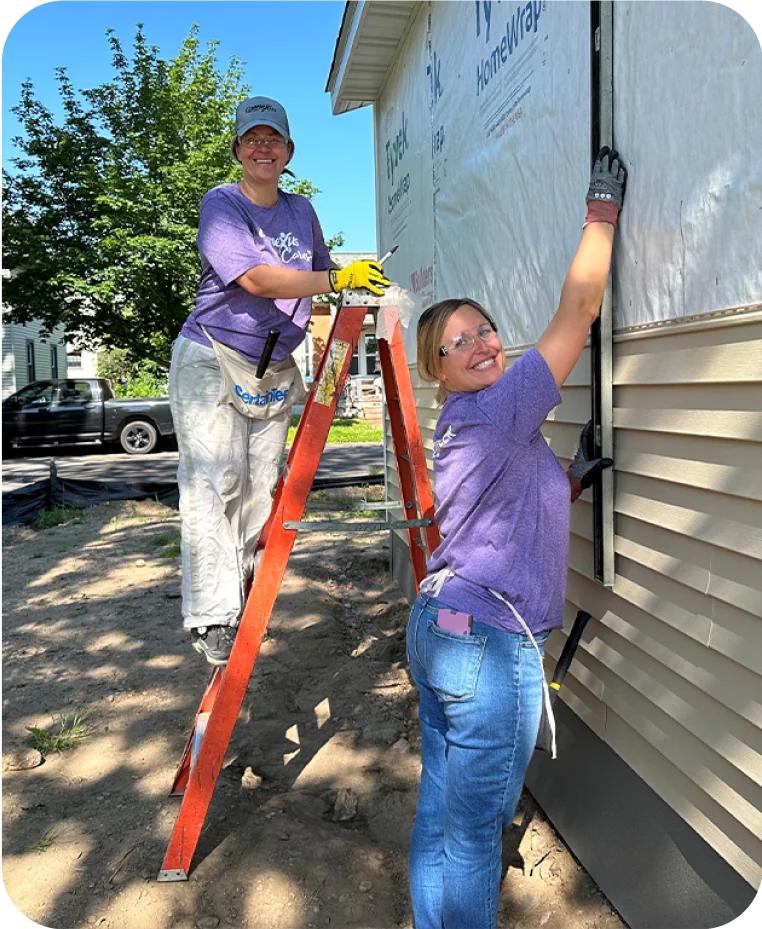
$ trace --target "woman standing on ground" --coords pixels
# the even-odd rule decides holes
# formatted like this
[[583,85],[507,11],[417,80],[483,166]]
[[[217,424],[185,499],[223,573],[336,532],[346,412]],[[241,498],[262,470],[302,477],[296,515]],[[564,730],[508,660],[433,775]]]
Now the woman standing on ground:
[[512,820],[538,732],[545,688],[541,652],[550,629],[561,628],[567,570],[570,502],[612,462],[592,459],[586,435],[567,475],[540,433],[546,417],[561,400],[559,391],[581,354],[592,322],[597,318],[610,266],[615,226],[623,200],[626,172],[615,153],[603,148],[596,161],[587,197],[588,209],[581,241],[564,283],[557,312],[538,342],[505,373],[505,355],[492,318],[477,302],[466,299],[446,300],[427,309],[418,324],[418,367],[422,378],[438,382],[444,402],[433,439],[437,518],[443,540],[429,561],[429,574],[411,611],[407,637],[410,671],[420,693],[420,719],[422,730],[422,777],[410,855],[410,880],[416,929],[494,929],[497,923],[502,825]]
[[[380,295],[388,284],[377,262],[358,261],[341,270],[332,264],[315,210],[306,198],[279,189],[279,181],[295,151],[283,105],[263,96],[243,100],[237,108],[231,153],[244,169],[240,182],[214,187],[202,200],[197,240],[201,261],[201,277],[195,305],[173,348],[169,392],[178,444],[182,563],[183,626],[191,632],[193,647],[215,666],[227,663],[245,602],[246,585],[252,571],[258,537],[269,513],[290,420],[290,405],[301,386],[290,355],[304,339],[311,312],[312,296],[365,286]],[[268,371],[285,379],[283,389],[244,396],[244,407],[226,395],[220,368],[226,358],[255,368],[261,358],[270,329],[279,332]]]

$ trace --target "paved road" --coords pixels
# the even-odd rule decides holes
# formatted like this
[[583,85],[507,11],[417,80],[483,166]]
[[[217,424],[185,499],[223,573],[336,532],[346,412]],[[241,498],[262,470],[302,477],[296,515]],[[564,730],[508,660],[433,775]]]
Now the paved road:
[[[35,451],[31,457],[13,457],[2,461],[3,493],[47,477],[51,460],[55,461],[59,475],[73,479],[94,480],[157,482],[175,482],[178,456],[176,451],[164,451],[146,456],[131,456],[117,451],[104,454],[101,447],[86,451],[81,448],[53,449]],[[383,468],[383,448],[380,443],[331,445],[325,449],[318,472],[317,478],[359,477],[364,475],[381,473]]]

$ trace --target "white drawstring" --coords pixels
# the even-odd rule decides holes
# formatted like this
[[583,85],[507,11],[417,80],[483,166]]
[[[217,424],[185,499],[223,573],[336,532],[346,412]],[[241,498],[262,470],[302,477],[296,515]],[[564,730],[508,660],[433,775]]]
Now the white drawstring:
[[555,759],[557,754],[556,749],[556,731],[555,720],[550,699],[549,688],[545,677],[543,656],[535,639],[531,631],[521,616],[512,604],[508,601],[497,591],[492,588],[487,588],[494,596],[507,605],[532,643],[539,659],[542,673],[543,696],[545,708],[551,733],[551,758]]
[[448,568],[444,567],[438,571],[427,576],[420,585],[420,592],[428,593],[436,597],[438,597],[445,582],[450,578],[455,576],[454,572]]

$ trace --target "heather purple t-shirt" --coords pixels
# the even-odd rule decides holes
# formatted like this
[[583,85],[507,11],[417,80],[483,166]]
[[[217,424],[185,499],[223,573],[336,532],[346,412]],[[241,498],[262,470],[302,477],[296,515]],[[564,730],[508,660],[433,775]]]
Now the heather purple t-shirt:
[[278,204],[270,208],[257,206],[244,196],[236,183],[217,186],[202,198],[197,241],[201,262],[201,278],[194,309],[183,326],[181,335],[208,346],[201,324],[218,341],[236,350],[251,361],[259,360],[270,327],[282,332],[271,357],[274,362],[283,360],[303,341],[311,313],[311,298],[273,300],[254,296],[236,283],[236,278],[255,266],[268,265],[307,271],[327,270],[332,264],[317,216],[310,202],[302,196],[278,190]]
[[515,607],[533,633],[561,627],[566,583],[569,533],[570,488],[566,473],[539,431],[549,412],[562,401],[554,379],[543,357],[534,348],[521,357],[496,383],[478,392],[450,394],[444,405],[434,433],[435,494],[438,522],[443,541],[431,557],[428,568],[430,574],[446,566],[457,574],[444,585],[438,599],[478,620],[511,632],[523,632],[508,607],[487,590],[491,587],[499,591]]

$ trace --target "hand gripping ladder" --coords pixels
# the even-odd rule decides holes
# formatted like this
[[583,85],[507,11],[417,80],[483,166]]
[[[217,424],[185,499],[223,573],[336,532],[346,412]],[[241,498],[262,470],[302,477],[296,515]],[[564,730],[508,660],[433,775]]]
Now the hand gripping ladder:
[[[322,453],[367,313],[377,314],[379,302],[365,291],[349,291],[334,320],[331,333],[293,443],[275,493],[272,510],[258,542],[258,565],[227,666],[212,670],[174,780],[171,794],[183,798],[159,875],[158,881],[186,880],[211,799],[298,531],[311,525],[301,521]],[[367,529],[406,529],[416,588],[425,576],[427,558],[439,544],[439,533],[434,520],[434,506],[400,326],[396,321],[390,338],[377,341],[405,520],[350,524]]]

